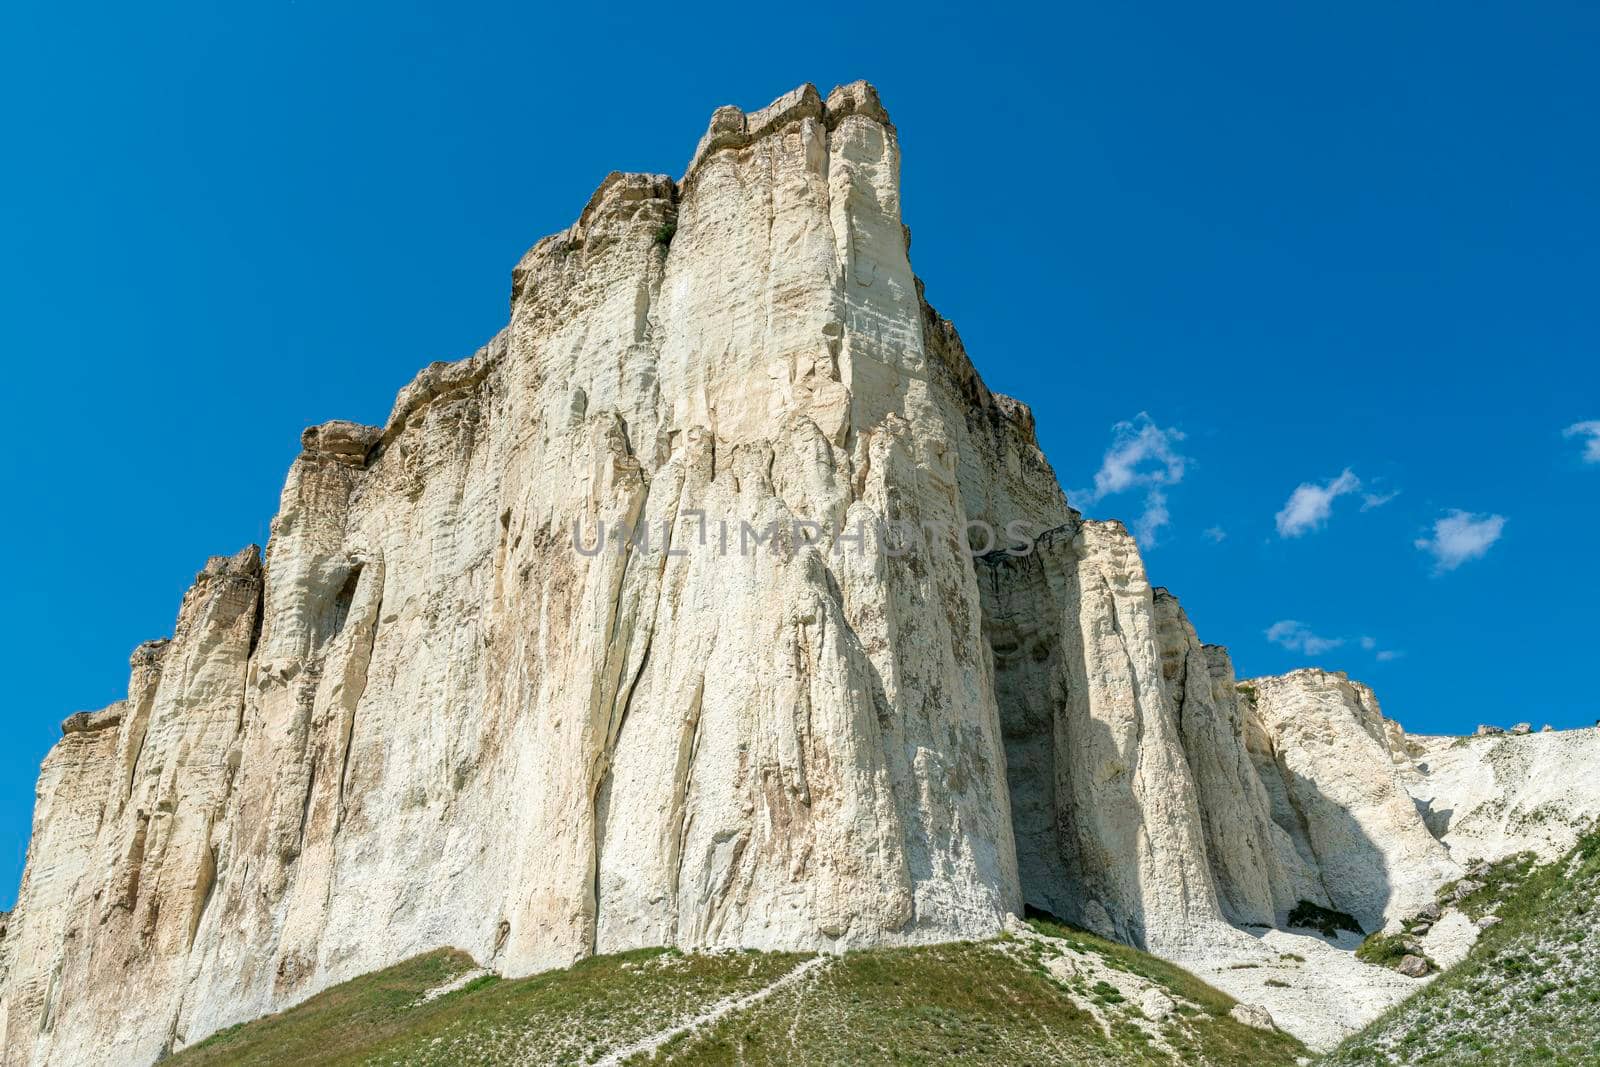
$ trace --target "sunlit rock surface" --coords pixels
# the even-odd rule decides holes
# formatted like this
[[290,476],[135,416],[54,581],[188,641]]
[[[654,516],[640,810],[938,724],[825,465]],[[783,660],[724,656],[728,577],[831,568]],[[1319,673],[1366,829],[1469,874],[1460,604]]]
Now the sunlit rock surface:
[[[43,767],[22,894],[0,940],[0,1018],[5,1064],[140,1064],[354,976],[448,945],[509,976],[563,965],[590,954],[658,944],[816,950],[994,936],[1027,904],[1152,950],[1219,965],[1257,950],[1244,925],[1277,925],[1303,899],[1379,921],[1406,909],[1456,868],[1437,840],[1454,776],[1420,768],[1414,746],[1357,684],[1317,671],[1237,685],[1226,650],[1202,643],[1175,598],[1151,586],[1133,539],[1119,523],[1086,521],[1067,504],[1021,403],[987,391],[953,328],[924,301],[900,213],[898,137],[872,87],[859,82],[822,96],[806,85],[758,112],[718,109],[684,176],[611,174],[568,230],[539,241],[513,270],[510,324],[469,360],[431,365],[401,392],[384,427],[332,422],[306,430],[266,546],[210,560],[184,600],[172,638],[135,651],[127,701],[69,721]],[[1344,957],[1292,1006],[1258,996],[1275,1018],[1332,1034],[1350,1021]],[[1433,781],[1428,824],[1405,790]]]

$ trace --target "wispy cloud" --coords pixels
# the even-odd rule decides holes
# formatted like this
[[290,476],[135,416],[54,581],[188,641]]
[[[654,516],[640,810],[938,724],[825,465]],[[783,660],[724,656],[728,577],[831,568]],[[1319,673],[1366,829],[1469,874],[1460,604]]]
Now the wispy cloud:
[[1359,491],[1361,487],[1360,479],[1347,467],[1340,475],[1325,484],[1303,483],[1294,490],[1284,507],[1276,515],[1277,532],[1284,538],[1298,537],[1323,525],[1330,517],[1334,500],[1341,496]]
[[1400,495],[1400,490],[1394,490],[1387,493],[1363,493],[1363,500],[1360,510],[1366,512],[1381,507],[1390,502]]
[[1156,546],[1158,532],[1164,527],[1170,525],[1170,514],[1167,508],[1167,497],[1161,490],[1152,489],[1147,493],[1145,510],[1134,524],[1134,536],[1141,546],[1148,548]]
[[1286,649],[1313,656],[1322,654],[1344,646],[1353,640],[1362,650],[1373,653],[1376,662],[1390,662],[1405,654],[1398,650],[1380,648],[1380,640],[1370,635],[1363,635],[1352,639],[1341,637],[1327,637],[1317,634],[1306,624],[1297,620],[1283,620],[1275,623],[1264,632],[1268,640]]
[[1203,536],[1214,543],[1219,543],[1226,539],[1227,535],[1226,531],[1219,526],[1212,526],[1203,531]]
[[1465,562],[1483,557],[1502,534],[1507,518],[1497,514],[1474,514],[1456,508],[1434,522],[1432,536],[1417,539],[1414,546],[1434,557],[1434,574],[1440,574],[1454,570]]
[[1147,413],[1141,412],[1134,419],[1117,423],[1113,428],[1113,442],[1095,476],[1093,490],[1080,490],[1072,495],[1084,498],[1087,503],[1095,503],[1107,496],[1138,487],[1178,484],[1184,476],[1187,460],[1175,447],[1186,438],[1182,432],[1174,428],[1160,429]]
[[1093,488],[1074,491],[1070,496],[1081,504],[1092,505],[1107,497],[1136,489],[1145,489],[1145,509],[1133,525],[1135,536],[1144,548],[1156,545],[1159,531],[1172,522],[1166,496],[1161,487],[1176,485],[1183,480],[1188,460],[1177,448],[1186,437],[1179,429],[1159,427],[1147,413],[1141,412],[1133,419],[1117,423],[1113,428],[1113,439],[1094,478]]
[[1379,647],[1380,643],[1374,636],[1363,636],[1358,640],[1362,649],[1374,653],[1374,659],[1379,662],[1389,662],[1399,658],[1404,655],[1403,651],[1392,649],[1383,649]]
[[1275,623],[1264,632],[1267,640],[1289,650],[1301,652],[1308,655],[1318,655],[1341,646],[1346,642],[1341,638],[1327,638],[1319,636],[1310,630],[1305,624],[1295,620],[1282,620]]
[[1600,420],[1589,420],[1576,423],[1563,430],[1563,436],[1567,438],[1585,438],[1583,458],[1586,463],[1600,463]]

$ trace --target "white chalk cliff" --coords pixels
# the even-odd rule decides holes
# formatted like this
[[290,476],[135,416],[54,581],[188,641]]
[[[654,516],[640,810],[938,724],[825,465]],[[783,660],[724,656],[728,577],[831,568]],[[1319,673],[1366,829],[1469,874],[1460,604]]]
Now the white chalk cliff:
[[[1314,670],[1237,686],[1226,650],[1202,643],[1175,599],[1150,585],[1134,542],[1121,524],[1086,521],[1067,504],[1021,403],[987,391],[954,330],[923,301],[900,211],[897,135],[871,86],[857,82],[822,97],[808,85],[757,112],[718,109],[683,178],[612,173],[569,228],[536,244],[513,271],[509,325],[469,360],[431,365],[401,392],[384,427],[334,422],[306,430],[265,549],[211,559],[184,600],[173,636],[135,651],[127,701],[69,720],[42,770],[27,870],[0,946],[0,1040],[8,1064],[139,1064],[336,983],[440,946],[457,946],[502,974],[523,975],[593,954],[659,944],[824,950],[990,936],[1027,904],[1175,957],[1229,943],[1243,924],[1278,925],[1301,899],[1348,911],[1370,929],[1409,910],[1460,869],[1410,798],[1417,754],[1361,685]],[[975,557],[945,533],[885,545],[874,533],[885,522],[943,531],[1025,522],[1033,548],[1008,540]]]

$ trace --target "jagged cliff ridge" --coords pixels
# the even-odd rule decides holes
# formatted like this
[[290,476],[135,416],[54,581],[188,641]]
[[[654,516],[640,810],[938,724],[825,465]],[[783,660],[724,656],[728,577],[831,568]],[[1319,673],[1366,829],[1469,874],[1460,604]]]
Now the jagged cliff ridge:
[[[1176,601],[1151,586],[1124,527],[1081,520],[1036,445],[1028,409],[985,388],[952,328],[923,301],[900,217],[896,133],[870,85],[857,82],[822,97],[808,85],[755,113],[719,108],[684,177],[611,174],[569,229],[539,242],[514,269],[509,326],[468,361],[432,365],[403,390],[383,428],[336,422],[306,430],[262,562],[255,548],[210,562],[185,599],[173,638],[136,651],[127,702],[69,723],[42,771],[29,865],[3,945],[0,1014],[7,1063],[137,1063],[361,973],[446,945],[515,976],[599,952],[656,944],[824,949],[993,935],[1025,901],[1104,933],[1175,955],[1238,942],[1230,922],[1275,923],[1304,898],[1380,923],[1456,868],[1404,799],[1402,760],[1368,695],[1336,676],[1294,677],[1242,700],[1224,649],[1201,645]],[[807,546],[727,555],[655,540],[589,554],[574,549],[572,525],[672,528],[690,512],[756,527],[802,517],[828,526],[1025,521],[1047,532],[1031,554],[970,556],[937,538],[900,557]],[[1350,849],[1380,865],[1351,879]]]

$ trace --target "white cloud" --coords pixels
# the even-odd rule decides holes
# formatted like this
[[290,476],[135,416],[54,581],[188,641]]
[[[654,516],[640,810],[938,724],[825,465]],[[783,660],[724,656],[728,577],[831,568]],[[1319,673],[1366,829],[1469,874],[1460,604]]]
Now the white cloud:
[[1383,506],[1400,495],[1400,490],[1395,490],[1385,494],[1367,493],[1363,495],[1363,501],[1360,509],[1363,513]]
[[1506,518],[1497,514],[1477,514],[1455,509],[1434,522],[1432,537],[1418,538],[1414,543],[1415,547],[1432,555],[1435,561],[1434,574],[1441,574],[1455,569],[1467,561],[1483,557],[1502,534]]
[[1389,662],[1399,658],[1405,654],[1401,651],[1390,649],[1381,649],[1379,640],[1371,636],[1363,636],[1358,639],[1361,649],[1374,653],[1374,659],[1378,662]]
[[1563,436],[1568,438],[1579,437],[1586,437],[1583,459],[1587,463],[1600,463],[1600,420],[1590,420],[1576,423],[1566,428],[1563,432]]
[[1073,494],[1092,504],[1107,496],[1137,487],[1179,484],[1184,475],[1187,460],[1174,446],[1186,436],[1175,428],[1163,429],[1157,426],[1147,413],[1141,412],[1132,420],[1117,423],[1113,428],[1113,442],[1095,476],[1093,490],[1080,490]]
[[1358,491],[1362,483],[1347,467],[1340,475],[1326,484],[1303,483],[1294,490],[1285,506],[1275,517],[1279,535],[1287,538],[1297,537],[1324,524],[1331,515],[1333,501],[1340,496]]
[[1147,549],[1157,545],[1157,534],[1160,529],[1170,524],[1170,514],[1166,505],[1166,495],[1159,490],[1153,489],[1147,494],[1145,511],[1134,524],[1134,535],[1140,546]]
[[[1294,620],[1282,620],[1269,627],[1265,633],[1268,640],[1287,649],[1310,655],[1319,655],[1349,643],[1346,638],[1330,638],[1317,635],[1304,623]],[[1360,648],[1373,654],[1376,662],[1390,662],[1405,654],[1400,651],[1380,648],[1380,640],[1368,634],[1353,639]]]
[[1297,651],[1310,655],[1318,655],[1344,645],[1343,639],[1321,637],[1312,632],[1305,624],[1294,620],[1282,620],[1275,623],[1265,631],[1266,638],[1270,641],[1292,651]]
[[1219,526],[1214,526],[1204,530],[1202,535],[1214,543],[1221,543],[1227,536],[1226,531]]
[[1135,489],[1146,489],[1144,512],[1133,524],[1134,534],[1141,546],[1148,549],[1155,546],[1159,530],[1171,524],[1166,495],[1160,487],[1175,485],[1182,481],[1188,460],[1176,449],[1186,436],[1177,428],[1161,428],[1142,411],[1134,419],[1117,423],[1113,428],[1113,441],[1095,475],[1093,488],[1074,491],[1070,496],[1083,504],[1092,505],[1109,496]]

